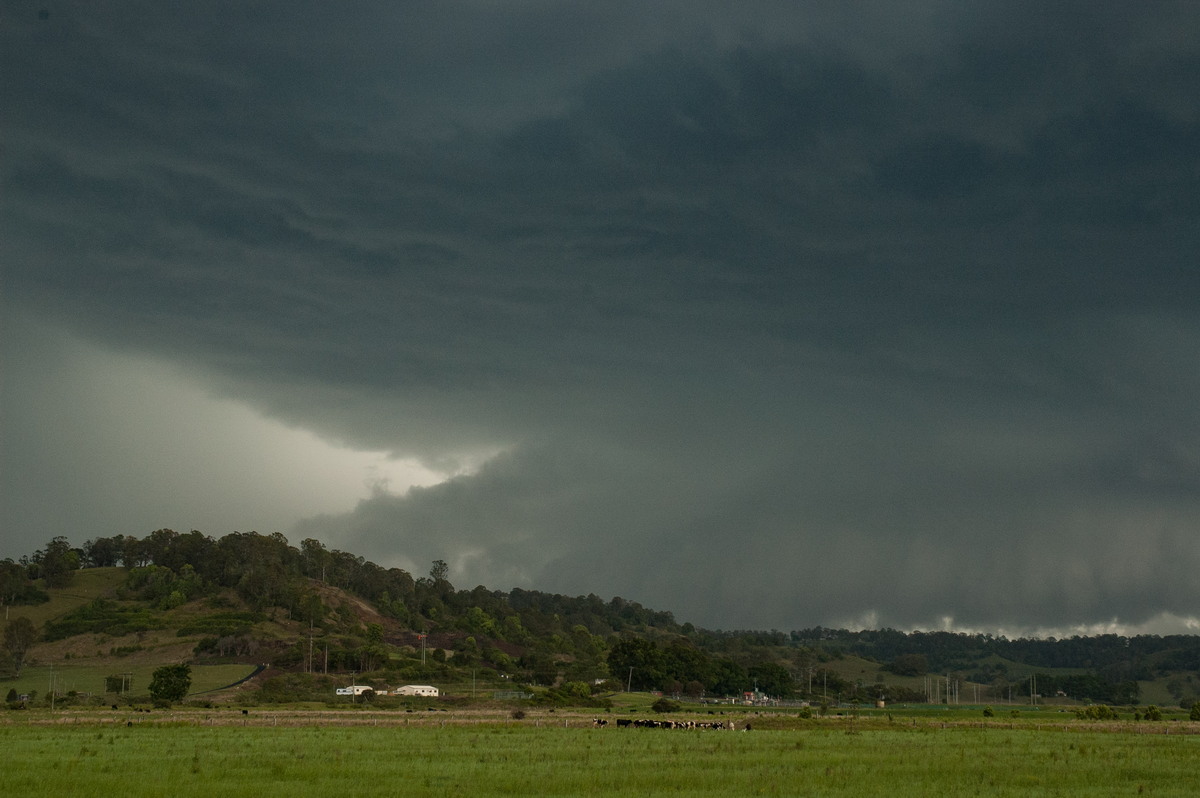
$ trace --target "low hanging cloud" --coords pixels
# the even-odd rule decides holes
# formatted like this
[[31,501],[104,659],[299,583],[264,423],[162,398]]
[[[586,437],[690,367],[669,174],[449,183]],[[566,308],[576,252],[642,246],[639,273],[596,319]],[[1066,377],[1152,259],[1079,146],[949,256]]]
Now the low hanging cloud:
[[[1200,552],[1189,534],[1200,514],[1200,427],[1192,398],[1197,387],[1200,121],[1195,111],[1200,15],[1189,3],[1140,9],[936,2],[783,8],[766,2],[705,11],[691,3],[609,4],[603,10],[541,3],[470,3],[415,9],[366,2],[346,9],[294,3],[179,10],[148,4],[102,13],[82,4],[13,13],[0,31],[6,123],[0,246],[8,307],[132,358],[171,362],[212,393],[347,448],[418,459],[448,480],[406,491],[379,488],[353,508],[313,516],[283,531],[416,570],[444,558],[456,583],[623,595],[704,625],[790,628],[869,617],[882,624],[1037,629],[1191,616],[1200,593]],[[4,420],[6,475],[38,449],[51,409],[30,401]],[[21,516],[33,546],[86,515]],[[95,424],[130,424],[136,416],[113,406]],[[9,360],[35,348],[24,339],[6,342]],[[116,515],[98,534],[129,533]],[[108,494],[136,493],[118,478]]]

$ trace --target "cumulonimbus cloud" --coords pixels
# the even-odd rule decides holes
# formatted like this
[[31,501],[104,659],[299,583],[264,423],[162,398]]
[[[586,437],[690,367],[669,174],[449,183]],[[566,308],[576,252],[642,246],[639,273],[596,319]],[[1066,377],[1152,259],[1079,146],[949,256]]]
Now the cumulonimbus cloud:
[[[1191,6],[1058,11],[1020,3],[895,8],[697,11],[692,4],[581,9],[479,3],[471,16],[366,3],[347,13],[270,5],[183,14],[150,6],[106,16],[84,8],[6,23],[0,55],[8,123],[3,178],[5,303],[109,347],[175,362],[216,393],[349,446],[420,459],[455,478],[404,493],[377,491],[348,513],[316,515],[290,531],[409,568],[442,557],[460,582],[625,595],[707,625],[797,627],[872,614],[883,623],[1045,627],[1190,613],[1200,592],[1188,529],[1197,518],[1196,309],[1199,126],[1194,101],[1198,15]],[[11,427],[45,422],[33,404]]]

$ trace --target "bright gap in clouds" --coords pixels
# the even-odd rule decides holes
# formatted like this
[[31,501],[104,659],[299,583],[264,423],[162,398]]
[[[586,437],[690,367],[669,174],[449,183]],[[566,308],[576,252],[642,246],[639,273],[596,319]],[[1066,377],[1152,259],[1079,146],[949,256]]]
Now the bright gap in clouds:
[[[233,531],[287,532],[298,520],[318,514],[348,512],[358,501],[382,491],[399,495],[415,485],[432,485],[452,476],[382,451],[362,451],[338,446],[305,429],[293,428],[263,416],[242,403],[209,395],[200,380],[167,363],[101,349],[35,323],[10,320],[5,325],[3,442],[7,462],[2,484],[5,537],[0,557],[28,554],[56,535],[65,535],[77,546],[90,538],[121,533],[142,536],[157,528],[196,529],[215,538]],[[51,484],[59,497],[51,509],[34,501]]]

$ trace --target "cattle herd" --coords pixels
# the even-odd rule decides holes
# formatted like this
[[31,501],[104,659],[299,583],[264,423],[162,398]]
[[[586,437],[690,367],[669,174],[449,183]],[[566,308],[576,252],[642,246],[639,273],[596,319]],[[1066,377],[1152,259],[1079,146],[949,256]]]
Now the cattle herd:
[[[664,729],[699,729],[722,730],[735,730],[735,725],[733,721],[718,721],[706,722],[647,719],[616,719],[616,726],[620,728],[626,727]],[[593,718],[593,727],[606,727],[610,721],[600,718]],[[748,723],[743,726],[742,730],[748,732],[752,726]]]

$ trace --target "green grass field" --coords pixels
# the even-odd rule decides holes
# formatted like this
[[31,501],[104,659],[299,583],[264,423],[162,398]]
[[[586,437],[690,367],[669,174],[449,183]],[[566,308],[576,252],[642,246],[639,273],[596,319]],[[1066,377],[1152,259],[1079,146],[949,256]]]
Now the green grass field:
[[[13,688],[19,694],[36,690],[39,695],[48,695],[52,677],[57,693],[62,694],[72,691],[80,693],[103,695],[106,675],[130,673],[132,677],[132,696],[147,696],[152,673],[158,665],[154,664],[127,665],[123,663],[109,663],[100,665],[33,666],[25,668],[20,678],[0,681],[4,693]],[[191,671],[192,680],[191,695],[195,696],[227,686],[249,675],[255,670],[254,666],[242,664],[223,665],[193,665]]]
[[76,572],[69,587],[48,590],[51,599],[48,603],[37,605],[11,607],[9,611],[10,618],[27,617],[38,627],[43,626],[47,621],[58,618],[70,611],[99,598],[112,597],[125,575],[124,568],[104,568],[84,569]]
[[211,712],[176,713],[146,723],[92,714],[10,713],[0,718],[0,740],[6,763],[0,770],[0,794],[27,796],[253,796],[285,794],[353,796],[607,795],[1004,796],[1196,795],[1200,737],[1162,724],[1141,731],[1015,726],[865,725],[831,721],[749,732],[591,728],[586,715],[519,720],[454,718],[396,718],[377,726],[360,713],[313,713],[280,725],[268,725],[272,716],[227,711],[215,726]]

